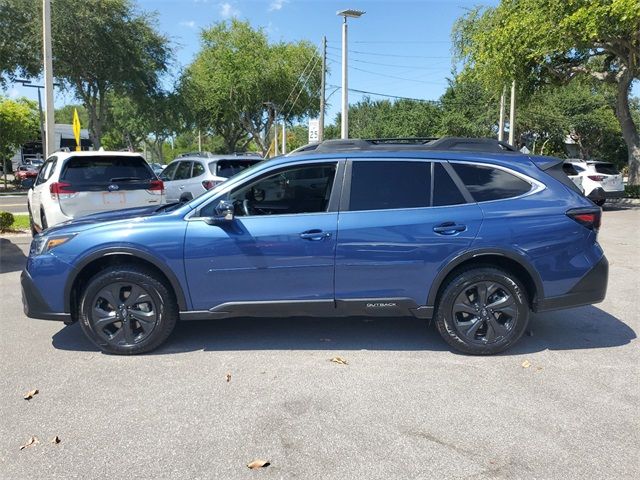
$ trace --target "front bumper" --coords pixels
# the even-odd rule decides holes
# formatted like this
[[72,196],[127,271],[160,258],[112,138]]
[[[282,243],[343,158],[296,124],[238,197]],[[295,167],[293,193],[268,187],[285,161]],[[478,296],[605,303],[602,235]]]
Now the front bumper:
[[23,309],[26,316],[37,319],[54,320],[62,321],[66,323],[72,322],[71,313],[63,313],[53,312],[38,290],[27,270],[23,270],[21,276],[21,282]]
[[548,298],[538,301],[534,309],[537,312],[556,310],[598,303],[604,300],[607,289],[609,264],[604,254],[599,262],[588,272],[584,276],[567,294]]

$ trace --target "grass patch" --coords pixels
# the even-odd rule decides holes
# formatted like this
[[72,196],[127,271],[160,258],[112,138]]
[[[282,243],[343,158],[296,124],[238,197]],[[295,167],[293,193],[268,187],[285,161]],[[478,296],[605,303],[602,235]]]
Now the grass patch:
[[29,216],[26,214],[14,214],[14,221],[10,228],[14,230],[29,230],[30,226],[29,221]]

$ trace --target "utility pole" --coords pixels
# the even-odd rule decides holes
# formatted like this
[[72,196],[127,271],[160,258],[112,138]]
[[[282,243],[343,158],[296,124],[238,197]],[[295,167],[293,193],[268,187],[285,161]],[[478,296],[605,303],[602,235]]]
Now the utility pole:
[[326,36],[323,36],[322,41],[323,48],[322,65],[321,88],[320,105],[320,109],[318,131],[318,142],[323,142],[324,130],[325,104],[326,100],[325,96],[326,82],[326,61],[327,43]]
[[505,106],[506,86],[504,86],[503,89],[500,100],[499,126],[498,137],[499,142],[504,140],[504,134],[505,112]]
[[286,144],[286,122],[284,118],[283,117],[282,132],[282,153],[283,155],[286,154],[286,149],[287,151]]
[[198,151],[201,152],[202,152],[202,140],[201,131],[199,128],[198,133]]
[[46,158],[54,152],[55,148],[55,135],[53,87],[52,57],[51,34],[51,11],[50,0],[43,0],[43,38],[44,70],[45,108],[45,138],[43,138],[43,151]]
[[515,135],[516,116],[515,109],[515,103],[516,81],[514,80],[512,81],[511,92],[510,113],[509,122],[510,126],[509,135],[509,144],[514,145]]

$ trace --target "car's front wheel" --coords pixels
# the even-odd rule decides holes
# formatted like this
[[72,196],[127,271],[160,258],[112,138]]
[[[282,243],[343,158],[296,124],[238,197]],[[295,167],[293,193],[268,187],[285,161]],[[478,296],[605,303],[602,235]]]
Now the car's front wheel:
[[529,309],[525,290],[517,277],[503,270],[491,267],[477,267],[458,272],[445,286],[439,297],[436,314],[436,326],[446,342],[457,350],[470,354],[483,355],[493,354],[506,350],[519,340],[527,326],[529,318]]
[[157,274],[144,268],[136,267],[114,266],[99,273],[90,280],[81,297],[79,308],[81,327],[88,338],[104,352],[116,354],[135,354],[148,352],[158,347],[169,337],[175,326],[178,316],[177,306],[173,292]]

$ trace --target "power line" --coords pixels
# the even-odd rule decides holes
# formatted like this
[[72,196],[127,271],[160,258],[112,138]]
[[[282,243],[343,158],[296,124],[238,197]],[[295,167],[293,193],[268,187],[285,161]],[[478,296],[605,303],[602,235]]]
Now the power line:
[[[401,68],[417,69],[424,70],[430,70],[433,68],[430,66],[423,66],[403,65],[383,63],[356,59],[350,59],[349,62],[354,62],[373,65],[382,66]],[[338,59],[331,57],[327,57],[336,62],[338,62]]]
[[[374,41],[366,40],[357,40],[352,42],[358,44],[445,44],[452,43],[448,40],[385,40],[378,40]],[[342,42],[339,40],[328,40],[328,43],[334,43],[339,44]]]
[[298,94],[293,102],[286,115],[285,116],[285,120],[289,115],[295,106],[299,98],[307,84],[312,75],[313,72],[320,59],[320,57],[318,56],[305,80],[298,93]]
[[[355,50],[348,50],[349,53],[364,55],[381,56],[385,57],[408,58],[438,59],[448,59],[453,58],[450,56],[433,56],[411,55],[388,54],[373,52],[366,52]],[[327,48],[335,50],[341,51],[341,48],[337,47],[327,46]]]
[[[352,66],[349,68],[351,69],[359,71],[370,74],[393,79],[418,83],[425,84],[429,84],[440,85],[444,82],[433,82],[422,80],[405,78],[396,76],[367,70]],[[330,61],[334,63],[339,63],[334,60],[330,58]]]
[[294,92],[300,81],[304,76],[306,73],[307,69],[313,60],[318,58],[314,55],[312,55],[309,60],[302,73],[298,78],[295,84],[287,98],[282,106],[283,111],[285,107],[289,101],[292,97]]

